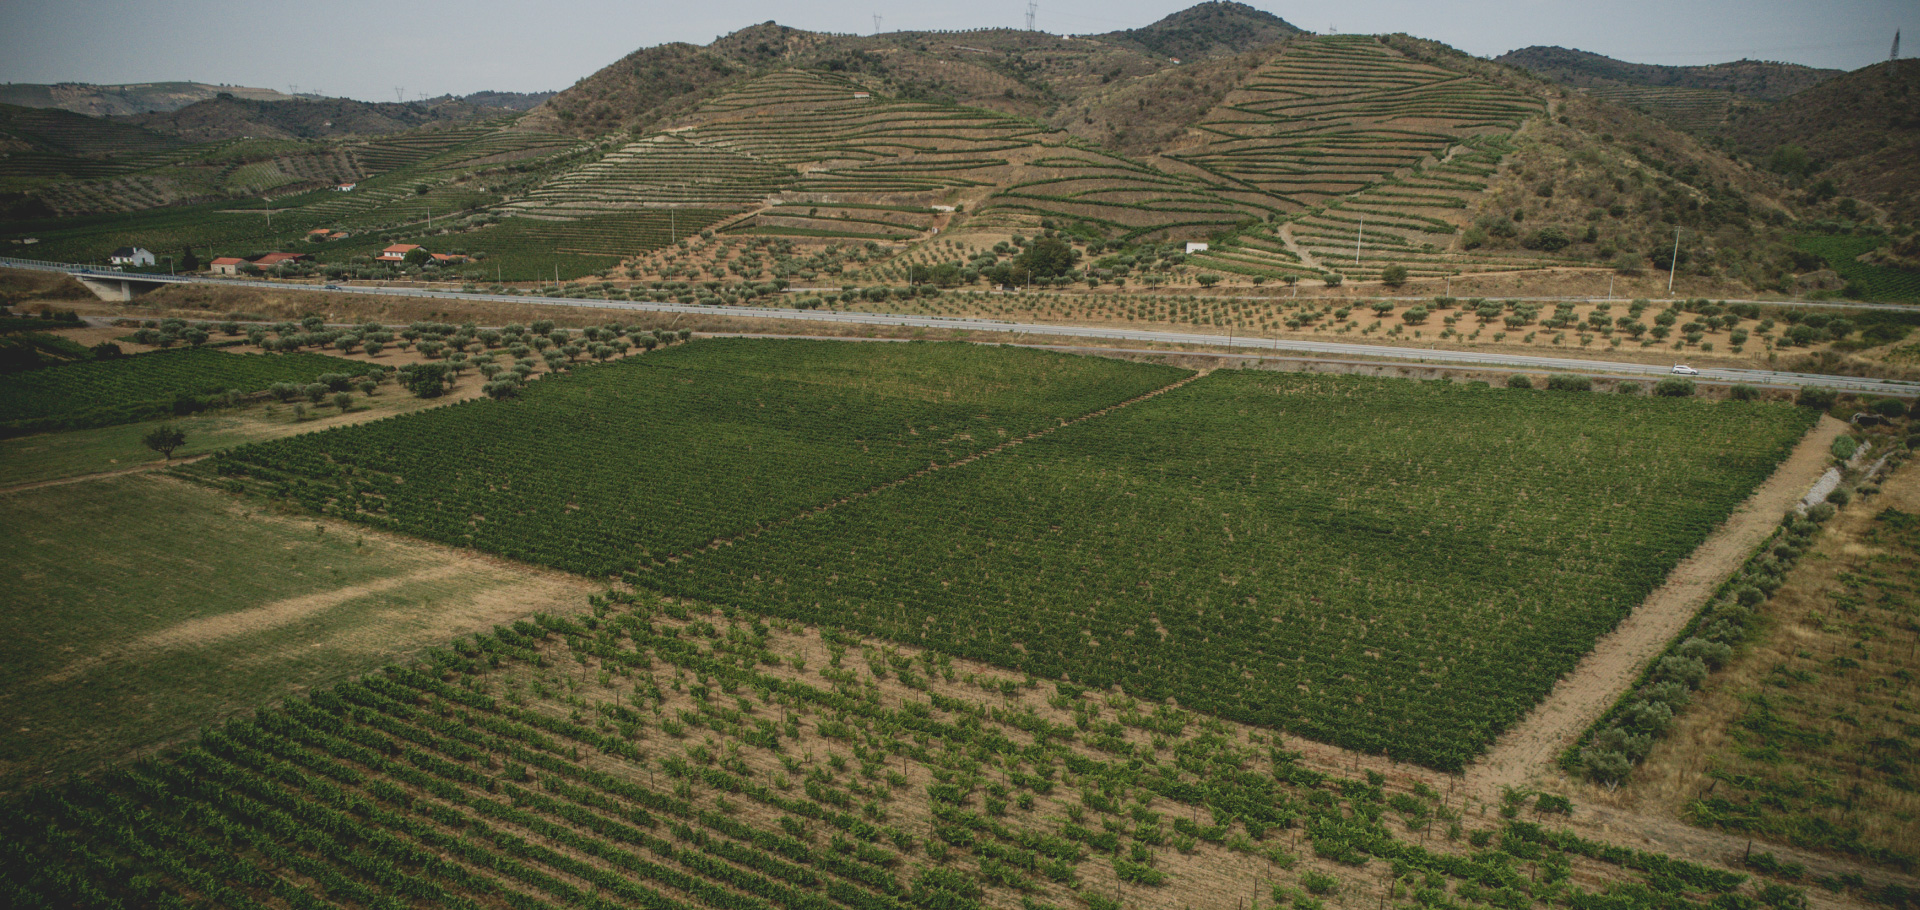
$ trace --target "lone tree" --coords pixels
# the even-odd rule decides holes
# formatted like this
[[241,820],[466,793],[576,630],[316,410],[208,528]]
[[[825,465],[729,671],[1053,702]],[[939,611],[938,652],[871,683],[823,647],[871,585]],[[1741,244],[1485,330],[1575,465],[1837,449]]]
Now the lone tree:
[[1409,276],[1407,267],[1397,264],[1385,266],[1381,273],[1381,280],[1387,287],[1398,288],[1406,284]]
[[171,453],[185,443],[186,437],[185,432],[169,424],[162,424],[148,432],[143,438],[143,443],[150,449],[161,453],[167,460],[171,459]]

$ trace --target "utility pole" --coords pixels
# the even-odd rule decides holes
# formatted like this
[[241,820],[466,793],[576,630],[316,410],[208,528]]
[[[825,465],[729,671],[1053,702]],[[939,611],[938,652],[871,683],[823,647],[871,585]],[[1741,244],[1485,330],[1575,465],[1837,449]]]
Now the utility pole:
[[1362,239],[1364,230],[1364,214],[1360,214],[1359,218],[1359,222],[1356,233],[1356,242],[1355,265],[1360,265]]
[[1670,268],[1668,296],[1671,300],[1673,289],[1675,276],[1677,272],[1677,255],[1679,247],[1680,237],[1680,228],[1676,225],[1675,244]]
[[271,210],[269,197],[263,197],[263,206],[265,213],[267,232],[271,233]]
[[1893,41],[1892,48],[1890,54],[1889,61],[1895,61],[1899,59],[1900,53],[1900,32],[1897,28]]

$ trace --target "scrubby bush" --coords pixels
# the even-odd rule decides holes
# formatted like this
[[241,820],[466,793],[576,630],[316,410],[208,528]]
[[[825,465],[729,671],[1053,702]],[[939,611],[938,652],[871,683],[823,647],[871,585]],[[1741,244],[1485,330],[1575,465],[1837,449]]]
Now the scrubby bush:
[[1554,391],[1564,391],[1587,392],[1592,391],[1593,386],[1590,377],[1573,374],[1553,374],[1548,377],[1547,388]]
[[1745,401],[1757,400],[1760,396],[1760,390],[1756,387],[1744,384],[1736,384],[1729,389],[1729,397],[1734,400]]
[[1796,399],[1796,404],[1823,409],[1831,408],[1837,400],[1838,394],[1835,390],[1818,387],[1808,386],[1801,389]]
[[1527,375],[1515,373],[1509,376],[1506,382],[1506,387],[1512,389],[1529,389],[1533,388],[1533,384],[1531,380]]
[[1696,386],[1692,380],[1685,379],[1678,377],[1667,377],[1659,381],[1654,388],[1654,394],[1663,397],[1690,397],[1695,394]]
[[1623,381],[1616,384],[1614,391],[1618,394],[1627,395],[1636,395],[1641,394],[1642,388],[1640,383],[1631,381]]

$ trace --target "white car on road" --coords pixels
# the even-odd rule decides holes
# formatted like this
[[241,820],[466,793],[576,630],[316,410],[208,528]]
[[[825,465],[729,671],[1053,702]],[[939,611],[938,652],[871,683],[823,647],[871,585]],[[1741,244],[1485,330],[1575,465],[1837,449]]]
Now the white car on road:
[[1675,365],[1670,372],[1677,375],[1694,376],[1699,374],[1698,370],[1686,365]]

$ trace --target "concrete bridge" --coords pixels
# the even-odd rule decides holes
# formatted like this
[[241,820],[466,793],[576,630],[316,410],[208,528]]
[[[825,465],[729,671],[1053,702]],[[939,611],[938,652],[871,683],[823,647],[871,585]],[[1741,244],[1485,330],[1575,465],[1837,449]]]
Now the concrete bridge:
[[188,283],[192,280],[186,277],[129,273],[72,264],[0,257],[0,266],[5,266],[63,272],[69,275],[102,300],[113,302],[131,301],[136,296],[165,285]]

